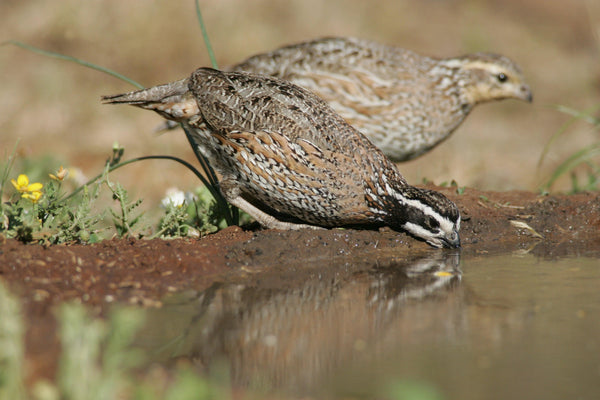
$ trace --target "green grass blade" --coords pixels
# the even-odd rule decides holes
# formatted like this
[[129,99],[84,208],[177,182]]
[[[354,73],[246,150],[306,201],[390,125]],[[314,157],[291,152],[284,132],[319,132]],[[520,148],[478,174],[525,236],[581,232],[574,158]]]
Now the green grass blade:
[[[150,156],[144,156],[131,159],[108,167],[107,172],[111,172],[119,168],[135,162],[146,160],[169,160],[177,162],[188,168],[207,187],[211,194],[223,211],[228,225],[238,225],[239,221],[239,211],[233,206],[229,209],[229,205],[218,189],[218,183],[214,185],[210,182],[192,165],[186,161],[174,156],[164,155],[154,155]],[[61,201],[66,201],[73,197],[83,190],[86,187],[94,183],[104,175],[104,172],[92,178],[83,185],[76,189]]]
[[[163,155],[156,155],[152,156],[144,156],[135,158],[113,165],[108,168],[107,172],[111,172],[119,168],[135,162],[146,160],[156,159],[163,160],[170,160],[175,161],[185,166],[193,172],[202,182],[206,186],[210,189],[211,185],[201,173],[192,165],[186,161],[179,158],[173,156]],[[76,189],[61,201],[65,201],[71,198],[77,194],[86,187],[92,184],[102,177],[104,175],[104,171],[103,173],[97,175],[89,180],[84,184]]]
[[14,163],[18,145],[19,141],[18,139],[11,153],[8,157],[8,160],[5,165],[4,169],[0,178],[0,199],[4,198],[3,197],[4,189],[6,186],[10,172]]
[[596,143],[586,147],[578,151],[573,154],[566,160],[555,169],[550,177],[546,183],[541,187],[545,190],[549,190],[549,189],[559,177],[571,171],[580,164],[585,162],[600,154],[600,143]]
[[45,50],[14,40],[10,40],[0,44],[3,45],[11,44],[35,53],[50,57],[59,59],[75,63],[110,75],[126,82],[140,89],[144,89],[144,86],[133,80],[125,76],[107,68],[73,57]]
[[196,0],[195,3],[196,9],[196,13],[206,48],[213,68],[218,70],[218,65],[211,45],[205,25],[201,12],[200,6],[199,4],[199,0]]
[[546,143],[538,161],[537,168],[539,170],[552,144],[572,125],[579,120],[584,120],[590,122],[591,118],[591,123],[597,125],[599,121],[590,115],[600,108],[599,104],[581,112],[570,108],[558,105],[554,107],[557,110],[573,117],[566,122],[555,132],[547,143]]
[[571,116],[579,120],[582,120],[591,124],[595,126],[600,126],[600,118],[596,118],[591,114],[600,109],[600,105],[592,107],[588,110],[584,111],[580,111],[564,106],[558,105],[560,106],[556,106],[556,109],[561,112]]

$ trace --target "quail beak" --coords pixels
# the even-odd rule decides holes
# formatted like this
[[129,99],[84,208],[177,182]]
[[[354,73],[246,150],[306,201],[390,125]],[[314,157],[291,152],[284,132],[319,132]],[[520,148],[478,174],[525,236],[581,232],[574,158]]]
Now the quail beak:
[[443,246],[447,248],[460,248],[461,246],[460,237],[458,232],[454,231],[449,237],[443,238],[442,237]]
[[529,86],[524,84],[520,88],[519,98],[523,100],[531,103],[533,101],[533,97],[532,92]]
[[427,243],[434,247],[439,248],[449,248],[453,249],[461,247],[460,238],[458,231],[454,230],[452,234],[447,237],[436,237],[426,241]]

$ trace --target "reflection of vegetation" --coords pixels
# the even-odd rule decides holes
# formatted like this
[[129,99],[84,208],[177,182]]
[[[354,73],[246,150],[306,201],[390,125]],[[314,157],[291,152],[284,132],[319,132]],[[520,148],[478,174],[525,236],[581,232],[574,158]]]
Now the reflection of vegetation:
[[433,386],[425,382],[403,381],[392,383],[388,391],[391,399],[398,400],[440,400],[444,398]]
[[[599,140],[578,150],[572,154],[557,167],[553,171],[550,176],[540,188],[544,191],[549,191],[556,180],[565,175],[569,174],[571,178],[571,192],[599,190],[600,176],[600,163],[597,158],[600,154],[600,138]],[[582,112],[563,106],[556,107],[560,111],[572,117],[554,134],[545,147],[540,157],[538,164],[538,169],[547,155],[550,148],[556,141],[560,137],[568,133],[572,125],[576,122],[580,121],[589,124],[593,130],[600,132],[600,118],[592,115],[599,110],[600,106],[595,106]],[[585,170],[586,178],[582,183],[577,173],[583,167]]]
[[62,353],[60,359],[57,389],[65,399],[112,399],[119,398],[121,393],[126,392],[130,384],[124,376],[141,363],[142,354],[130,348],[135,334],[139,328],[143,317],[141,310],[129,309],[119,309],[110,313],[108,321],[89,318],[83,306],[75,304],[66,304],[61,307],[58,315],[60,326],[60,339]]
[[0,392],[0,399],[24,399],[23,375],[24,361],[24,336],[25,332],[21,318],[21,308],[19,303],[14,297],[10,296],[0,280]]
[[58,315],[61,353],[59,362],[57,383],[38,381],[30,385],[30,393],[26,393],[23,383],[24,375],[24,326],[19,303],[0,282],[0,379],[0,399],[23,400],[33,398],[38,400],[123,399],[151,400],[160,399],[232,399],[228,389],[194,373],[190,366],[181,367],[172,372],[158,367],[150,369],[144,374],[135,371],[144,361],[143,353],[131,346],[143,320],[143,310],[129,308],[119,308],[110,313],[107,320],[91,318],[81,304],[66,304],[61,306]]

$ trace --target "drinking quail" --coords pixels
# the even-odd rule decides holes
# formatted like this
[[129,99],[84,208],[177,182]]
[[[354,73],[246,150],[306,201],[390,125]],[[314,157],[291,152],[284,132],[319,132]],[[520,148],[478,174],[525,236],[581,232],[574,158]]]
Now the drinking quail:
[[357,128],[393,161],[406,161],[422,155],[446,139],[456,129],[475,106],[480,103],[509,98],[532,101],[532,94],[518,66],[507,57],[488,53],[477,53],[453,58],[439,59],[423,56],[408,50],[354,38],[325,38],[281,48],[271,52],[254,56],[230,69],[234,71],[243,71],[267,75],[287,80],[310,90],[328,102],[348,123]]
[[200,67],[190,78],[125,94],[102,97],[106,103],[124,103],[155,111],[168,119],[179,122],[192,132],[193,140],[198,149],[221,175],[220,189],[227,201],[248,213],[264,226],[279,229],[295,229],[305,227],[373,227],[386,225],[397,230],[403,230],[435,247],[459,247],[460,216],[456,205],[438,192],[410,186],[391,162],[360,133],[348,124],[321,99],[307,90],[285,81],[269,77],[239,72],[224,72]]

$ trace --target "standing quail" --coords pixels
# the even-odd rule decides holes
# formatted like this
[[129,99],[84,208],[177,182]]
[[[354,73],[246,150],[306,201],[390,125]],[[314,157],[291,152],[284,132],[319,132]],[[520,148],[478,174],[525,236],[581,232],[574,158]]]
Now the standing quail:
[[460,216],[457,206],[440,193],[410,186],[391,162],[359,132],[348,124],[321,99],[307,90],[285,81],[269,77],[238,72],[224,72],[201,67],[186,79],[129,93],[102,97],[105,103],[124,103],[155,111],[166,118],[182,123],[192,134],[195,145],[222,177],[220,189],[227,201],[248,213],[264,226],[279,229],[296,229],[306,227],[373,227],[386,225],[396,230],[403,230],[435,247],[459,247]]
[[244,71],[272,76],[289,81],[310,90],[328,102],[338,114],[367,137],[393,161],[406,161],[426,153],[445,139],[458,127],[474,106],[480,103],[508,98],[515,98],[532,102],[532,93],[525,83],[520,68],[508,58],[500,55],[485,53],[476,53],[454,58],[438,59],[422,56],[411,51],[366,40],[350,38],[325,38],[281,48],[271,52],[254,56],[230,69],[236,71]]

